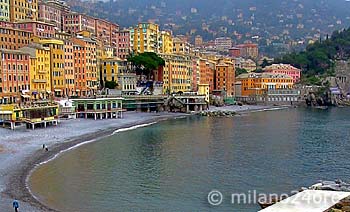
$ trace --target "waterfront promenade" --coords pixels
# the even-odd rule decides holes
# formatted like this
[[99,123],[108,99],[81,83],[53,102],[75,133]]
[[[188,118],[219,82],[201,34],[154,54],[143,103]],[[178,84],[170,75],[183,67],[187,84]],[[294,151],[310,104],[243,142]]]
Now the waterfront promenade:
[[[43,207],[30,196],[26,190],[24,184],[27,172],[33,168],[36,163],[46,160],[50,158],[60,151],[68,148],[82,142],[92,139],[111,134],[114,130],[142,124],[156,122],[160,120],[186,116],[186,114],[180,113],[151,113],[127,112],[123,114],[123,119],[95,120],[84,119],[68,120],[61,121],[59,125],[55,127],[44,129],[29,130],[24,128],[13,131],[6,129],[0,128],[0,189],[1,193],[0,206],[5,211],[11,211],[13,198],[18,198],[20,202],[20,209],[27,212],[38,211],[48,211],[48,209]],[[267,109],[267,106],[232,106],[222,108],[223,109],[239,112],[243,112]],[[42,149],[43,144],[47,145],[49,151],[47,152]],[[216,110],[220,108],[211,107],[211,110]]]

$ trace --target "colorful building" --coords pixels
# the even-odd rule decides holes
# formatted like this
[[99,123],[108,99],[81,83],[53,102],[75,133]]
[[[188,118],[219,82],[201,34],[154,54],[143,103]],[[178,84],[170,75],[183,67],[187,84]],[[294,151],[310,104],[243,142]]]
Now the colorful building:
[[122,59],[126,59],[130,54],[131,53],[130,44],[130,31],[128,30],[122,30],[117,33],[119,33],[118,37],[119,41],[117,44],[118,44],[118,47],[115,55],[120,58]]
[[64,66],[65,86],[65,92],[64,92],[66,96],[74,96],[76,95],[75,88],[75,82],[74,63],[74,57],[73,42],[70,40],[64,40]]
[[173,39],[171,33],[167,31],[162,31],[160,32],[159,41],[159,51],[160,53],[169,54],[173,53]]
[[173,40],[173,53],[176,54],[188,55],[192,55],[193,51],[192,45],[190,43],[183,39],[179,37],[175,37]]
[[64,15],[64,31],[71,34],[75,34],[81,31],[88,31],[94,34],[95,34],[95,18],[88,16],[84,14],[73,12],[71,12]]
[[233,43],[231,38],[227,37],[218,37],[220,38],[216,38],[214,42],[215,42],[215,46],[217,50],[222,51],[227,51],[231,48]]
[[300,81],[301,75],[301,70],[289,64],[272,64],[272,65],[265,67],[264,70],[266,72],[280,74],[286,74],[293,78],[293,82],[296,83],[297,83]]
[[198,48],[196,47],[201,47],[203,44],[203,40],[202,36],[198,35],[195,37],[195,47]]
[[15,22],[25,20],[37,20],[38,18],[38,0],[29,0],[31,1],[25,0],[6,0],[10,2],[10,20],[11,22]]
[[30,75],[29,71],[30,65],[30,59],[29,54],[18,50],[12,50],[0,49],[1,56],[0,69],[0,102],[5,104],[12,103],[17,103],[29,100],[30,96],[26,94],[29,93],[30,87]]
[[115,49],[117,49],[118,37],[119,25],[118,25],[102,19],[95,19],[95,34],[97,38],[101,41],[103,45],[112,47]]
[[104,83],[108,81],[113,81],[117,83],[118,83],[118,77],[119,73],[123,73],[126,72],[127,68],[127,62],[126,60],[122,60],[118,58],[111,58],[109,59],[105,59],[101,60],[101,69],[100,67],[101,72],[101,76],[100,76],[103,82]]
[[66,89],[66,84],[65,65],[64,67],[65,61],[65,54],[64,43],[62,40],[54,39],[41,39],[37,41],[44,46],[50,49],[50,63],[51,85],[51,92],[57,97],[67,96]]
[[259,55],[258,44],[248,43],[244,44],[241,44],[234,46],[239,49],[240,49],[240,57],[253,59],[255,60],[257,59]]
[[74,44],[73,53],[74,51],[74,62],[75,84],[76,92],[78,96],[87,96],[94,95],[96,92],[98,84],[97,79],[97,58],[96,56],[97,52],[96,45],[96,41],[89,37],[84,37],[80,35],[71,39]]
[[31,36],[34,34],[30,31],[17,29],[10,27],[0,27],[0,48],[14,50],[16,50],[20,48],[29,44]]
[[43,45],[33,43],[29,45],[20,49],[22,52],[29,53],[30,57],[30,91],[32,95],[32,99],[48,99],[51,94],[51,81],[50,64],[51,66],[50,57],[50,48],[42,46]]
[[70,11],[70,9],[68,5],[67,5],[65,1],[57,0],[40,0],[38,4],[39,9],[38,16],[38,20],[46,23],[50,23],[55,25],[55,29],[63,32],[64,15]]
[[56,29],[55,25],[50,23],[40,22],[42,21],[23,20],[25,21],[21,21],[14,23],[14,27],[20,29],[32,32],[33,34],[33,36],[43,37],[44,38],[51,38],[55,37]]
[[0,21],[9,21],[10,19],[10,0],[4,0],[0,1]]
[[209,86],[209,92],[212,93],[212,92],[215,88],[214,87],[215,66],[216,62],[210,60],[204,59],[201,58],[199,61],[199,73],[198,77],[199,79],[198,84],[208,84]]
[[157,53],[158,51],[158,45],[159,27],[157,24],[149,23],[140,23],[135,27],[130,29],[130,46],[132,50],[134,53],[153,52]]
[[170,93],[182,91],[183,92],[187,92],[192,90],[192,76],[193,68],[192,59],[190,56],[170,54],[160,54],[160,58],[161,56],[165,61],[165,65],[163,69],[163,93]]
[[234,92],[235,74],[235,70],[234,63],[230,62],[226,62],[220,61],[219,62],[216,66],[215,77],[215,90],[225,91],[227,96],[230,97],[234,96]]
[[285,74],[263,73],[245,73],[247,74],[242,74],[236,77],[236,82],[239,82],[240,86],[241,93],[236,95],[243,97],[251,96],[260,95],[264,94],[266,91],[271,90],[281,90],[292,89],[294,84],[293,79],[289,76]]

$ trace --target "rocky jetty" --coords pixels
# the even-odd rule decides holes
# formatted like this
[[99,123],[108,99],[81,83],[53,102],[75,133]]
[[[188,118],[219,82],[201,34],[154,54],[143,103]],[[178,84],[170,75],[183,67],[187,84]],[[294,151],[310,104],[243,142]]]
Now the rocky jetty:
[[198,114],[202,116],[215,117],[232,117],[236,115],[237,115],[237,113],[233,111],[203,111]]

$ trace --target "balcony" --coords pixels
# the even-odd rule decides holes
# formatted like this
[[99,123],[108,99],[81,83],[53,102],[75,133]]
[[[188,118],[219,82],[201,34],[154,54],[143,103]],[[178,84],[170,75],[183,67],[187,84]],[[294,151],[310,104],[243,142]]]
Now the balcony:
[[45,83],[48,81],[45,79],[33,79],[32,82],[35,83]]

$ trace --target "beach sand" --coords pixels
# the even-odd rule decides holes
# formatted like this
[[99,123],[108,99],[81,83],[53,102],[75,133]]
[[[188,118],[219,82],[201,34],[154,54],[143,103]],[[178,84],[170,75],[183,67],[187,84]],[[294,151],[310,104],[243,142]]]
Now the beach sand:
[[[125,112],[122,119],[98,120],[97,121],[89,119],[61,120],[58,126],[51,126],[45,129],[39,129],[31,130],[23,128],[19,128],[14,131],[7,129],[0,128],[0,190],[1,194],[0,203],[0,211],[13,211],[12,206],[12,201],[16,198],[20,203],[20,211],[32,212],[45,211],[55,211],[43,205],[32,196],[26,186],[26,179],[31,170],[38,164],[51,158],[63,150],[67,149],[80,143],[105,136],[111,135],[115,130],[174,118],[187,116],[186,114],[178,113],[149,113]],[[272,107],[260,106],[230,106],[218,108],[213,107],[209,110],[228,110],[237,112],[258,111],[267,109]],[[42,149],[43,143],[49,148],[48,152]]]

